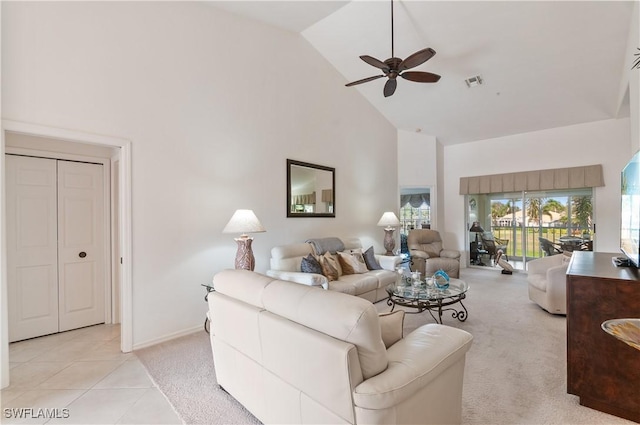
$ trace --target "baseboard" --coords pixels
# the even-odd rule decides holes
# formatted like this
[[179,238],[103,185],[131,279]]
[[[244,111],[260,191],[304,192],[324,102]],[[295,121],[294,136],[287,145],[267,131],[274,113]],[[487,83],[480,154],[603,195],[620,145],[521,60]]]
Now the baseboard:
[[134,344],[133,349],[134,351],[140,349],[155,345],[161,343],[171,340],[198,332],[203,331],[203,325],[199,325],[194,327],[179,331],[146,341],[136,344]]

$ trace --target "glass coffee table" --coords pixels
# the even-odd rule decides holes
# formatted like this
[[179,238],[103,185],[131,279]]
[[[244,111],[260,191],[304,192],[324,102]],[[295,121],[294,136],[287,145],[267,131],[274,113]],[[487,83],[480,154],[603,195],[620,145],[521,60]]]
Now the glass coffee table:
[[[416,311],[409,311],[406,313],[420,313],[427,310],[436,322],[442,324],[442,318],[443,312],[449,311],[453,312],[451,317],[463,322],[467,319],[468,312],[462,301],[465,297],[468,290],[468,286],[466,282],[459,279],[451,278],[447,289],[438,289],[433,284],[428,284],[423,280],[419,286],[413,286],[409,284],[403,285],[392,284],[387,287],[387,292],[390,296],[387,300],[387,304],[392,307],[391,311],[393,311],[397,305],[416,309]],[[434,313],[437,312],[437,318]]]

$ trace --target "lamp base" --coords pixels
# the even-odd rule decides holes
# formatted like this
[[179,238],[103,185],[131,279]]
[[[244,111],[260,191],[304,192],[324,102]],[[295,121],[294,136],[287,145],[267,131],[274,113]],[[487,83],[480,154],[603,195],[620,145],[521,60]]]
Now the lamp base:
[[238,247],[235,260],[235,269],[241,269],[253,271],[255,267],[255,259],[251,247],[253,238],[248,237],[246,238],[234,238],[237,243]]
[[395,240],[393,236],[394,230],[396,229],[392,228],[385,228],[384,231],[385,231],[385,235],[383,245],[386,251],[385,255],[390,256],[394,255],[393,251],[395,247]]

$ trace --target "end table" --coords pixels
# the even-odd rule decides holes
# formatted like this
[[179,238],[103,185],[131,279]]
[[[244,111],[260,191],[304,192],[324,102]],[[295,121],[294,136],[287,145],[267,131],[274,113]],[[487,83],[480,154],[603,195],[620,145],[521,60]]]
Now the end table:
[[[204,297],[205,302],[209,303],[208,302],[208,297],[209,293],[214,292],[215,290],[214,286],[211,284],[201,284],[201,286],[205,287],[205,288],[207,292]],[[205,319],[204,325],[204,329],[206,333],[210,334],[209,326],[210,322],[209,313],[207,312]]]

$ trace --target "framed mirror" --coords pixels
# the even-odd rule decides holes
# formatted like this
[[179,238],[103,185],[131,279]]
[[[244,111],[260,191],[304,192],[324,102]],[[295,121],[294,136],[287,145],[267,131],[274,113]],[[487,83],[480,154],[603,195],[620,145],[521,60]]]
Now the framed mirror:
[[329,167],[288,159],[287,160],[287,217],[335,217],[335,168]]

